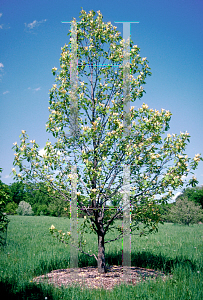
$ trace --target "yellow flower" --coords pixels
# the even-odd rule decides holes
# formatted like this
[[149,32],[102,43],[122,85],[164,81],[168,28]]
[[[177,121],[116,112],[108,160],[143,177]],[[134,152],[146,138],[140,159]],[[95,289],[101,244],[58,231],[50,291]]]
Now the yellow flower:
[[54,71],[56,71],[58,69],[55,67],[51,69]]
[[148,107],[148,105],[144,103],[143,103],[142,107],[143,109],[147,109]]
[[21,134],[25,134],[26,131],[24,130],[20,131],[23,133]]
[[86,219],[86,216],[84,216],[84,219]]
[[172,114],[168,111],[166,111],[165,116],[167,117],[171,115]]
[[12,171],[15,172],[16,171],[15,168],[12,168]]
[[66,94],[66,92],[63,88],[61,91],[62,94]]
[[169,134],[167,134],[167,138],[170,138],[172,136]]
[[55,226],[53,225],[52,224],[50,229],[55,229]]
[[67,232],[68,235],[71,235],[71,232]]
[[26,145],[22,145],[24,146],[20,147],[20,149],[22,152],[25,148],[26,150]]
[[200,161],[200,154],[196,154],[194,158],[194,161]]
[[17,145],[17,142],[14,142],[13,145]]

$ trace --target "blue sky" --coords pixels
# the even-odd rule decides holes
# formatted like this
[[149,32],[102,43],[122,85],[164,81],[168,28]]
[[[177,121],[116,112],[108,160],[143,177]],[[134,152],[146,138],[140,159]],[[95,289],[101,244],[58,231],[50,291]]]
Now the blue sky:
[[[1,41],[0,58],[0,166],[3,170],[1,180],[7,184],[14,182],[10,175],[14,156],[12,148],[14,141],[19,142],[19,136],[22,129],[27,131],[30,139],[35,139],[42,148],[45,144],[46,140],[52,136],[45,131],[45,124],[48,120],[49,90],[55,82],[51,70],[54,66],[59,68],[59,60],[62,47],[70,41],[67,35],[70,25],[61,23],[61,21],[71,21],[74,16],[78,22],[81,8],[87,12],[100,10],[106,22],[110,21],[123,34],[123,24],[115,24],[114,21],[139,21],[139,24],[131,24],[131,37],[133,41],[141,50],[141,57],[147,57],[153,75],[147,79],[145,87],[146,93],[141,100],[137,100],[137,107],[141,106],[144,101],[150,108],[159,109],[163,108],[172,112],[171,126],[169,132],[178,134],[187,130],[191,134],[190,142],[186,151],[189,157],[193,157],[198,153],[203,153],[203,120],[202,116],[203,110],[203,23],[203,0],[153,0],[134,0],[124,1],[118,0],[104,1],[82,0],[70,1],[21,0],[17,1],[3,0],[0,6],[0,35]],[[200,185],[203,185],[203,162],[200,162],[199,166],[195,173]]]

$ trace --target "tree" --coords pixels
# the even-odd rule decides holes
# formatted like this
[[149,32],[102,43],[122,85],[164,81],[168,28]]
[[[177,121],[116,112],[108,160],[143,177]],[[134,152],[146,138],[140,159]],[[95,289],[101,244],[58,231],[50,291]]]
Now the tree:
[[171,222],[181,224],[188,225],[198,223],[198,222],[203,220],[203,215],[202,211],[201,206],[196,205],[194,202],[188,200],[188,198],[184,197],[186,198],[177,199],[175,205],[173,205],[170,209],[168,217]]
[[197,185],[197,187],[189,188],[184,189],[181,195],[178,196],[177,199],[181,199],[188,198],[188,200],[192,201],[198,205],[198,204],[201,205],[201,206],[203,210],[203,186],[198,187]]
[[[105,253],[105,243],[111,242],[104,239],[106,234],[111,228],[117,230],[117,235],[114,240],[121,238],[128,234],[126,230],[116,226],[115,220],[123,215],[123,210],[118,206],[116,210],[107,210],[107,205],[115,196],[123,193],[123,176],[125,164],[130,166],[130,199],[132,210],[131,235],[137,233],[141,235],[152,232],[157,229],[160,219],[160,215],[157,203],[164,203],[173,195],[175,190],[184,184],[183,177],[196,169],[201,158],[199,153],[192,160],[184,153],[189,137],[189,133],[167,134],[171,113],[162,109],[161,111],[150,109],[146,103],[136,110],[134,106],[129,107],[128,114],[124,114],[124,96],[122,95],[123,83],[128,87],[131,79],[131,101],[141,98],[144,92],[143,85],[147,76],[151,75],[147,59],[139,56],[140,49],[135,45],[130,50],[131,63],[130,61],[131,74],[124,81],[126,69],[122,67],[125,55],[126,44],[116,29],[110,22],[104,24],[102,14],[98,11],[98,16],[94,19],[96,12],[90,11],[88,15],[83,9],[80,16],[81,21],[77,26],[78,64],[78,78],[79,84],[71,81],[71,60],[73,55],[66,44],[62,49],[60,64],[61,69],[57,72],[57,67],[52,69],[53,74],[56,78],[56,82],[50,91],[50,115],[46,126],[48,132],[53,134],[56,139],[55,145],[48,140],[44,149],[46,153],[41,157],[39,153],[39,145],[33,140],[29,141],[25,129],[20,136],[21,144],[14,143],[15,156],[14,165],[19,167],[20,174],[13,168],[15,178],[25,181],[43,181],[49,189],[58,191],[64,199],[70,201],[71,197],[71,185],[73,178],[72,166],[77,166],[77,174],[78,178],[77,191],[78,206],[86,215],[85,224],[89,223],[90,229],[97,235],[98,243],[98,255],[85,252],[81,242],[76,246],[70,232],[66,234],[52,226],[51,233],[56,233],[61,241],[67,242],[89,256],[94,256],[98,263],[98,272],[106,272]],[[77,96],[77,107],[74,101],[73,84],[76,84]],[[130,134],[124,134],[124,126],[127,122],[130,129]],[[193,177],[188,184],[194,184],[198,181]],[[87,82],[81,81],[81,77],[85,77]],[[74,127],[73,117],[77,126]],[[22,162],[27,160],[27,165]],[[133,45],[131,38],[129,43]]]
[[14,182],[10,185],[9,186],[10,200],[16,203],[17,204],[21,203],[19,202],[22,201],[27,201],[27,197],[28,199],[29,197],[26,192],[25,189],[25,184],[22,182]]

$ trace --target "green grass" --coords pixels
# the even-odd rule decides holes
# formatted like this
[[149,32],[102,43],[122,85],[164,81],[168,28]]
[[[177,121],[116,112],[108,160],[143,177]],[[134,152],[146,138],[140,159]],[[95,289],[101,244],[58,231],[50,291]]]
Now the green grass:
[[[203,264],[202,260],[203,256],[203,225],[181,226],[182,225],[165,224],[159,226],[159,232],[146,237],[132,236],[131,241],[131,253],[132,265],[142,267],[151,268],[164,271],[167,273],[172,273],[173,277],[164,281],[160,279],[141,283],[136,286],[127,286],[123,285],[116,287],[111,291],[99,290],[83,290],[73,287],[60,289],[44,284],[35,284],[31,282],[32,278],[46,273],[56,269],[69,267],[69,246],[66,247],[51,236],[49,232],[49,227],[53,224],[56,228],[65,231],[69,231],[70,225],[69,220],[64,218],[41,216],[37,217],[15,216],[9,216],[10,222],[8,226],[7,239],[7,246],[0,249],[0,285],[1,295],[5,294],[5,299],[45,299],[49,300],[68,299],[112,299],[113,296],[118,299],[179,299],[196,299],[203,300]],[[106,260],[109,265],[113,264],[122,265],[122,240],[106,244]],[[96,265],[95,259],[79,254],[79,266]],[[90,245],[93,252],[97,253],[97,238],[95,234],[87,234],[85,238]],[[113,237],[113,233],[108,233],[107,239]]]

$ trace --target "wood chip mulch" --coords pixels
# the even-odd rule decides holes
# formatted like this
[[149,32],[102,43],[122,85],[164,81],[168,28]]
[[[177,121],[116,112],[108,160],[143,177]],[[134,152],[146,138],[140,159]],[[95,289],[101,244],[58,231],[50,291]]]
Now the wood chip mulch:
[[137,267],[130,267],[129,271],[127,271],[131,273],[126,277],[123,273],[123,267],[114,265],[107,268],[107,273],[103,274],[98,273],[97,267],[84,267],[76,269],[70,269],[72,268],[64,269],[54,270],[50,273],[33,278],[32,282],[47,282],[54,285],[56,287],[71,285],[75,283],[78,284],[82,288],[89,288],[94,289],[103,288],[107,290],[110,290],[114,288],[114,286],[124,283],[135,285],[143,280],[146,280],[150,278],[156,279],[160,275],[164,281],[167,276],[163,273],[152,269],[148,269]]

